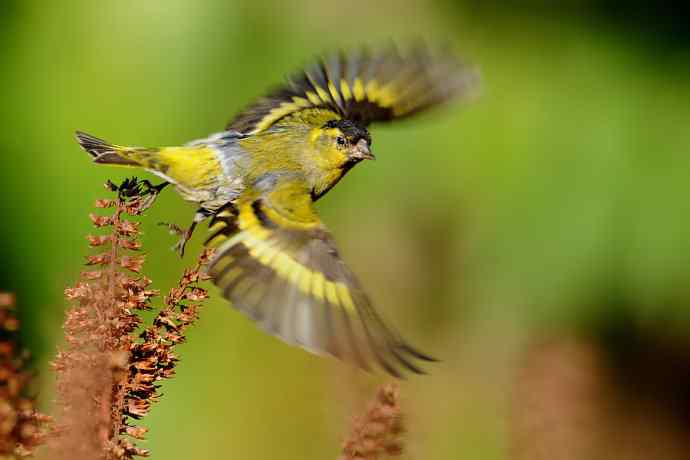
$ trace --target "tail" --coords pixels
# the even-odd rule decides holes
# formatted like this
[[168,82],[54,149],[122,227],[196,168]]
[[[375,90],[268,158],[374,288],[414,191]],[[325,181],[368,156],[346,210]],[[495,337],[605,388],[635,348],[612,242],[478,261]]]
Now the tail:
[[141,149],[128,147],[124,147],[110,144],[103,140],[86,133],[79,131],[75,131],[76,138],[82,148],[91,155],[96,163],[130,166],[143,166],[140,162],[136,160],[136,152]]

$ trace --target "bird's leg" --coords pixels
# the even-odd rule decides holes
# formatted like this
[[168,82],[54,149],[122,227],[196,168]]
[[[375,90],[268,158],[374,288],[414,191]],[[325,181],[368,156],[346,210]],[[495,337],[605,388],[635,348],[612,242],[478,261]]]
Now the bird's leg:
[[166,186],[170,184],[170,182],[165,181],[160,184],[156,185],[153,185],[149,180],[145,179],[140,181],[140,183],[146,187],[148,189],[144,190],[144,194],[148,193],[153,194],[157,194],[161,192]]
[[187,242],[191,237],[197,225],[212,215],[211,212],[203,208],[199,208],[195,214],[191,224],[186,230],[173,223],[166,223],[162,222],[158,225],[163,225],[167,227],[172,234],[176,234],[180,236],[180,240],[173,246],[173,250],[179,253],[180,257],[184,256],[185,247]]
[[118,200],[131,204],[137,203],[137,207],[131,207],[132,212],[139,214],[151,207],[158,195],[170,182],[164,182],[155,186],[149,181],[145,179],[141,180],[135,177],[125,179],[119,186],[108,179],[106,187],[113,192],[118,192]]
[[142,199],[142,209],[147,209],[152,206],[157,197],[164,188],[171,183],[166,181],[158,185],[154,185],[148,180],[144,179],[139,182],[140,186],[140,191],[139,195]]

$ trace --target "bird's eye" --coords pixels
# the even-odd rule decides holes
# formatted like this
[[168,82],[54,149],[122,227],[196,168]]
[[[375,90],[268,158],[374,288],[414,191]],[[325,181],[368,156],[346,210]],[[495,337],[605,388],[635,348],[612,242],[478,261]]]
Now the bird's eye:
[[342,136],[338,136],[336,139],[337,144],[340,146],[341,146],[345,145],[346,141],[344,137]]

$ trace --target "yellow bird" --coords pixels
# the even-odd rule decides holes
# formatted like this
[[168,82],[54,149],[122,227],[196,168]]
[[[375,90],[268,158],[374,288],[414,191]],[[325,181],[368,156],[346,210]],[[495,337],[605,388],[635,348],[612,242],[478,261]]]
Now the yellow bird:
[[225,298],[269,333],[317,354],[326,354],[351,361],[368,370],[373,360],[389,373],[400,378],[402,369],[422,374],[417,362],[434,360],[411,346],[377,314],[357,279],[341,259],[333,239],[314,209],[314,202],[326,194],[356,163],[373,158],[368,124],[404,118],[455,98],[470,95],[478,79],[475,69],[447,53],[436,54],[424,47],[415,47],[406,52],[390,47],[372,51],[363,50],[348,54],[341,52],[319,59],[280,88],[257,100],[228,124],[224,131],[179,147],[147,148],[115,145],[81,132],[76,133],[79,144],[99,163],[145,168],[166,181],[155,189],[156,193],[170,182],[184,198],[199,205],[191,226],[182,235],[178,248],[183,255],[184,246],[198,223],[210,217],[208,245],[218,248],[207,269]]

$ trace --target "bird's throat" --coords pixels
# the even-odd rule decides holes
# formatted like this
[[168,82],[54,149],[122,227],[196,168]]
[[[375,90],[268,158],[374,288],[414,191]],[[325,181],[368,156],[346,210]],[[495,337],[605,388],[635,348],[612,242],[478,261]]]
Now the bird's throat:
[[325,176],[325,180],[317,184],[313,187],[311,192],[312,200],[316,201],[323,196],[335,186],[356,163],[349,162]]

